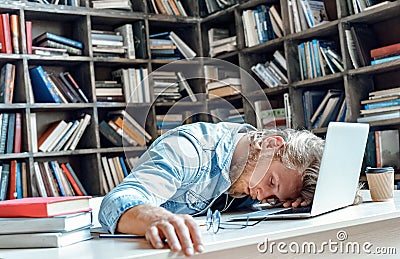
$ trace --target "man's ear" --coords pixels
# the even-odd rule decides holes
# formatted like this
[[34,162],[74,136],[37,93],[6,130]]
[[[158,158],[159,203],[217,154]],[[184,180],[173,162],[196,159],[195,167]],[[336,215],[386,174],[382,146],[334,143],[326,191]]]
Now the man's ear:
[[274,148],[278,149],[284,145],[284,141],[282,137],[280,136],[274,136],[266,138],[263,142],[262,147],[267,148]]

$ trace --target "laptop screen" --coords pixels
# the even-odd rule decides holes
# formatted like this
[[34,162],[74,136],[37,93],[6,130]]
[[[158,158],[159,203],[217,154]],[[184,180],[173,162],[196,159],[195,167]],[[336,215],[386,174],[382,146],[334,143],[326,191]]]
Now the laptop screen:
[[347,206],[353,203],[357,189],[365,149],[369,130],[369,124],[338,122],[331,122],[328,126],[323,155],[312,207],[311,216],[316,215]]

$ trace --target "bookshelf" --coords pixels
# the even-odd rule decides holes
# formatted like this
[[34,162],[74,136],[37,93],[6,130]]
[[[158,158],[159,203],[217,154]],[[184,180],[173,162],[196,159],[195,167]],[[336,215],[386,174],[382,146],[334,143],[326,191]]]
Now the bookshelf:
[[[368,92],[394,88],[399,86],[399,60],[375,65],[371,65],[354,69],[352,65],[347,46],[344,26],[350,23],[367,23],[372,29],[380,45],[384,46],[400,42],[398,35],[400,21],[397,14],[400,9],[400,1],[391,1],[383,5],[355,14],[349,14],[346,1],[324,1],[329,22],[297,32],[292,32],[290,27],[289,6],[287,0],[269,1],[241,1],[236,5],[206,17],[201,22],[203,35],[207,37],[207,30],[212,26],[228,28],[230,32],[236,33],[238,50],[222,54],[215,57],[227,60],[232,60],[256,79],[259,84],[263,86],[263,91],[270,102],[272,108],[283,107],[283,93],[289,93],[293,128],[307,128],[304,116],[303,93],[307,91],[335,89],[343,91],[347,107],[345,121],[356,122],[362,108],[360,101],[368,98]],[[337,47],[337,51],[343,58],[344,71],[340,71],[323,76],[302,80],[301,75],[297,45],[302,42],[310,41],[315,38],[334,41]],[[250,9],[254,10],[261,4],[269,6],[273,5],[277,6],[283,21],[285,35],[250,47],[246,47],[245,40],[245,31],[243,27],[242,17],[244,11]],[[288,84],[272,88],[267,87],[250,69],[254,64],[269,61],[276,50],[280,50],[284,55],[288,64]],[[371,131],[396,129],[400,128],[399,118],[370,122]],[[246,121],[255,125],[256,119],[252,104],[243,99]],[[327,128],[323,127],[312,129],[316,135],[324,136]],[[203,54],[208,55],[208,39],[203,37]],[[399,173],[397,169],[395,178],[398,182]],[[388,28],[392,29],[394,33],[388,33]],[[365,177],[360,179],[365,182]],[[248,91],[245,86],[244,91]],[[234,22],[230,19],[234,18]]]
[[[236,109],[243,109],[245,121],[256,126],[256,117],[253,104],[263,95],[267,96],[272,108],[280,108],[284,106],[284,94],[289,94],[293,128],[305,128],[303,97],[304,91],[336,89],[342,90],[348,107],[345,121],[356,121],[361,108],[360,101],[368,97],[368,92],[398,87],[400,60],[354,69],[346,46],[344,25],[350,23],[363,22],[371,25],[382,46],[400,42],[399,20],[400,1],[392,1],[385,5],[353,15],[349,15],[345,1],[325,1],[329,22],[292,34],[289,22],[288,0],[259,0],[243,1],[207,16],[205,10],[205,0],[180,0],[189,16],[173,16],[153,13],[149,7],[150,1],[141,0],[134,3],[132,11],[125,11],[106,9],[93,9],[90,1],[79,1],[79,7],[35,3],[28,1],[8,1],[0,3],[1,13],[18,14],[21,28],[21,54],[0,54],[0,66],[10,63],[16,66],[16,71],[13,104],[0,104],[0,113],[22,113],[22,153],[0,154],[0,163],[8,163],[14,159],[27,164],[28,173],[34,171],[34,162],[52,161],[69,162],[90,195],[104,195],[103,181],[102,157],[128,156],[138,156],[146,150],[146,146],[137,146],[125,148],[112,146],[99,132],[99,124],[107,118],[109,112],[128,109],[139,123],[146,126],[146,130],[155,139],[158,135],[155,116],[174,112],[183,114],[183,120],[191,119],[188,110],[196,113],[196,120],[211,120],[208,112],[220,104],[206,96],[207,90],[203,79],[193,76],[188,80],[194,93],[199,95],[198,102],[191,102],[185,97],[179,102],[153,102],[153,88],[150,89],[152,103],[97,102],[95,80],[110,80],[110,73],[118,69],[134,69],[145,68],[150,73],[158,69],[162,69],[172,61],[152,59],[149,43],[150,35],[172,30],[196,52],[198,57],[207,57],[209,52],[208,29],[213,28],[225,28],[229,30],[229,36],[237,36],[237,50],[220,54],[215,57],[241,67],[242,92],[247,94],[230,96],[223,99]],[[71,73],[89,100],[89,103],[67,103],[63,104],[43,103],[34,103],[30,87],[29,69],[40,65],[46,70],[56,73],[65,72]],[[112,30],[124,24],[134,24],[138,22],[144,23],[146,47],[143,57],[132,59],[120,57],[103,57],[94,55],[91,39],[91,30]],[[310,79],[301,80],[297,45],[315,38],[334,40],[343,59],[344,71]],[[41,136],[50,123],[62,119],[73,119],[79,117],[81,113],[91,114],[90,122],[75,150],[51,152],[34,152],[33,141]],[[275,5],[283,20],[283,36],[246,48],[245,33],[242,18],[244,10],[256,9],[261,4],[269,6]],[[32,35],[36,36],[47,30],[82,42],[84,46],[82,55],[71,55],[67,57],[29,55],[27,51],[25,28],[25,21],[32,21]],[[252,65],[273,59],[273,53],[278,50],[283,54],[288,64],[288,83],[274,88],[267,87],[251,70]],[[203,65],[213,65],[207,61],[194,62],[189,60],[182,60],[174,63],[183,68],[195,71],[195,75],[204,76]],[[371,130],[399,129],[400,123],[399,118],[371,123]],[[36,127],[37,135],[33,136],[31,114],[36,114]],[[322,136],[326,133],[326,127],[312,130]],[[262,90],[253,87],[255,81],[261,86]],[[387,33],[386,25],[391,27],[391,33]]]

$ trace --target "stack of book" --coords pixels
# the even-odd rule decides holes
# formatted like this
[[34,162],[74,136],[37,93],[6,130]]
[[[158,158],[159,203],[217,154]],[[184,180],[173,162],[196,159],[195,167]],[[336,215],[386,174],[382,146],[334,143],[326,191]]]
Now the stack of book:
[[120,32],[116,31],[94,30],[91,31],[91,36],[92,48],[94,56],[118,57],[124,55],[126,51],[126,47],[123,43],[123,37]]
[[341,56],[336,50],[336,44],[334,41],[326,40],[320,40],[314,39],[311,41],[303,42],[298,45],[298,54],[301,78],[302,80],[315,78],[344,71],[343,61]]
[[[278,34],[282,35],[282,28],[278,23],[279,18],[273,18],[274,20],[275,26],[273,26],[271,18],[273,15],[270,16],[270,7],[265,5],[259,5],[255,10],[251,10],[251,9],[243,11],[242,17],[244,30],[245,42],[246,47],[251,47],[268,41],[276,38]],[[279,32],[276,34],[275,29]]]
[[110,157],[102,156],[101,161],[103,169],[103,175],[104,179],[102,182],[105,193],[107,193],[120,183],[121,183],[124,178],[128,175],[131,169],[137,163],[138,157],[132,157],[126,160],[122,157]]
[[38,103],[88,103],[89,101],[85,94],[81,89],[76,81],[73,77],[69,72],[53,73],[44,71],[43,66],[39,66],[29,69],[29,73],[32,85],[32,89],[34,97],[34,101]]
[[32,44],[37,47],[45,47],[40,50],[47,50],[49,53],[54,52],[54,54],[66,51],[66,53],[73,55],[82,55],[83,44],[79,41],[63,36],[59,35],[49,32],[44,32],[38,36],[33,39]]
[[[83,114],[80,119],[70,120],[61,120],[51,123],[45,131],[41,135],[37,143],[38,150],[45,152],[53,152],[71,150],[75,150],[86,129],[90,123],[91,118],[91,114]],[[36,128],[36,121],[35,124],[31,126]]]
[[251,67],[251,69],[269,88],[286,85],[288,83],[287,70],[287,65],[286,60],[280,51],[276,50],[273,55],[273,59],[264,63],[259,63]]
[[97,102],[124,102],[125,100],[123,86],[122,84],[115,80],[104,80],[100,81],[95,81],[95,90],[96,98]]
[[167,15],[184,16],[188,16],[187,12],[182,4],[181,0],[150,0],[148,6],[149,8],[151,13]]
[[326,7],[325,6],[325,2],[321,0],[288,0],[289,24],[290,29],[290,33],[296,33],[319,25],[325,23],[329,20],[327,13]]
[[90,228],[92,224],[92,220],[91,209],[89,205],[89,196],[82,196],[78,197],[67,197],[27,198],[3,201],[0,202],[0,248],[53,248],[62,247],[86,240],[91,239]]
[[102,121],[99,126],[100,133],[114,146],[145,146],[147,142],[152,139],[151,135],[147,133],[145,129],[127,112],[123,110],[119,110],[107,113],[107,119]]
[[371,65],[373,65],[391,61],[395,60],[400,59],[400,43],[395,43],[397,44],[388,45],[383,47],[372,49],[371,48],[370,54],[372,61],[371,60]]
[[92,0],[94,1],[91,1],[93,9],[118,9],[130,11],[132,10],[132,4],[130,0]]
[[186,92],[192,102],[196,102],[197,98],[190,86],[188,81],[182,72],[166,71],[162,71],[158,70],[160,71],[155,71],[150,74],[150,79],[152,83],[153,87],[154,95],[154,99],[158,102],[163,102],[176,101],[182,98],[184,91]]
[[229,52],[236,50],[237,48],[236,36],[229,36],[229,31],[228,29],[216,28],[212,28],[208,30],[209,48],[209,53],[210,57],[214,57],[220,53]]
[[170,32],[163,32],[155,34],[152,34],[149,36],[150,40],[150,45],[151,55],[153,59],[179,60],[183,57],[186,59],[193,59],[197,55],[178,35],[172,31]]
[[361,103],[363,109],[360,110],[360,117],[356,120],[359,122],[368,122],[384,120],[392,119],[400,117],[400,87],[384,90],[374,91],[369,93],[369,98],[366,100],[362,100]]

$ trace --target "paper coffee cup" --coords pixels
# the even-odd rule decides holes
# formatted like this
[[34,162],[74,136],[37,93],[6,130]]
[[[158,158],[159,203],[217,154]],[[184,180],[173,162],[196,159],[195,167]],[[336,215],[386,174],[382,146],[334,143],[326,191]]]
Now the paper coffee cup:
[[366,170],[366,174],[370,192],[373,201],[388,201],[393,200],[394,192],[394,170],[392,167],[374,168],[368,167]]

